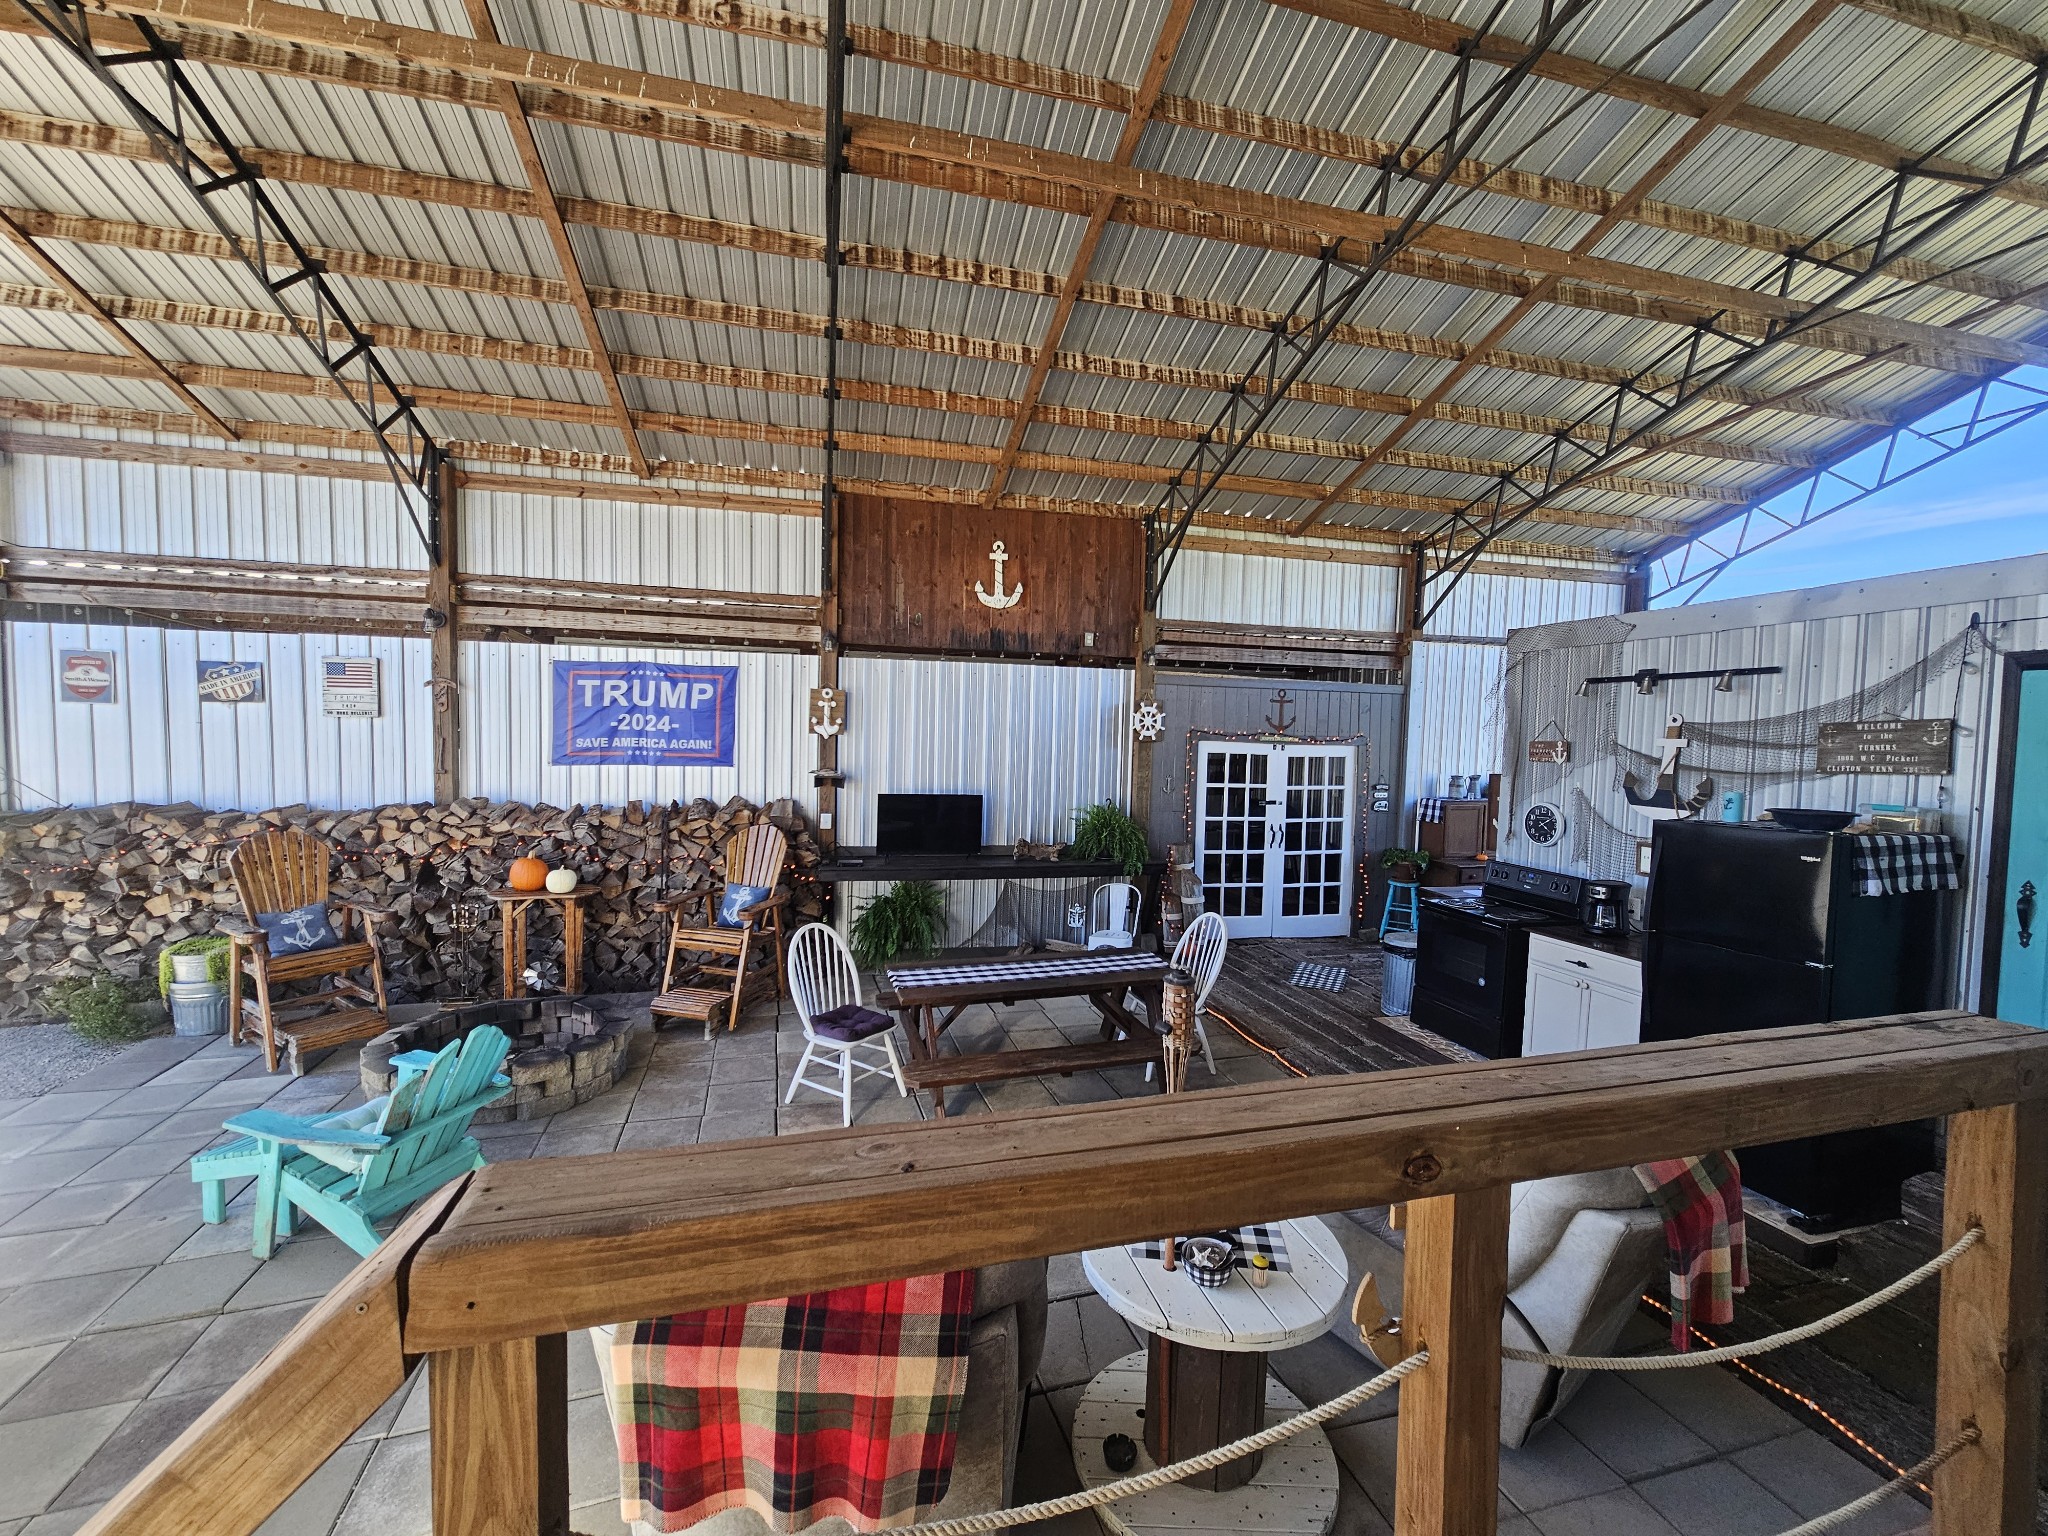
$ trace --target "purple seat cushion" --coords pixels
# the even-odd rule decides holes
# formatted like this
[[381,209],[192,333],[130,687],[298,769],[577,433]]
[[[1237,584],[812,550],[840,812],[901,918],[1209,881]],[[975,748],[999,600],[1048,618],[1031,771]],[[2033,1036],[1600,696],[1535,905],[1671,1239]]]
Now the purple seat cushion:
[[855,1042],[867,1039],[890,1028],[894,1021],[889,1015],[854,1004],[844,1004],[815,1016],[811,1021],[813,1033],[821,1038],[844,1042]]

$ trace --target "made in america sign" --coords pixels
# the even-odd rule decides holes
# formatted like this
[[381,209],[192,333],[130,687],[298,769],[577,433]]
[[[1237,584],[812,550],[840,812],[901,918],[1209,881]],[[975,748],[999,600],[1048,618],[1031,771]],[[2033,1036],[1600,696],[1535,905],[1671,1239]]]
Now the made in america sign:
[[557,661],[553,663],[553,725],[551,762],[556,765],[623,764],[666,766],[733,766],[738,667],[614,661]]

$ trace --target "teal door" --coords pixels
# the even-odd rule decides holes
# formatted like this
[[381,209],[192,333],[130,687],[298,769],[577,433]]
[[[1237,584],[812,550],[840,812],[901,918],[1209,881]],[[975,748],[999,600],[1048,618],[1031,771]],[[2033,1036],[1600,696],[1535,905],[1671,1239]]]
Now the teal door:
[[2002,928],[1998,968],[1996,1015],[2002,1019],[2048,1028],[2048,669],[2036,668],[2020,673],[2020,695],[2011,778],[2005,790],[2009,796],[2008,845],[2003,912],[1995,915]]

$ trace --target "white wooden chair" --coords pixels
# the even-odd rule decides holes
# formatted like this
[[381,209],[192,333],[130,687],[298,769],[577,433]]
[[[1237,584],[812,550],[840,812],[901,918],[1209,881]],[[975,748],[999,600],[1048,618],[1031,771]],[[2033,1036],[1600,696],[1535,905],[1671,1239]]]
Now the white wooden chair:
[[[900,1097],[908,1094],[894,1042],[894,1022],[889,1016],[863,1007],[858,969],[850,952],[834,930],[818,922],[802,926],[789,940],[788,984],[803,1025],[807,1046],[793,1073],[784,1103],[792,1102],[799,1087],[808,1087],[841,1100],[843,1125],[850,1125],[853,1087],[857,1074],[893,1077]],[[811,1079],[805,1074],[815,1059],[832,1071],[836,1054],[836,1081]],[[852,1016],[836,1023],[824,1017],[837,1010]],[[863,1059],[862,1053],[879,1054],[880,1060]]]
[[[1193,977],[1196,989],[1195,1031],[1202,1059],[1213,1077],[1216,1073],[1204,1023],[1206,1002],[1220,974],[1228,946],[1227,928],[1222,918],[1214,912],[1204,912],[1184,932],[1173,953],[1172,964]],[[1147,1063],[1146,1078],[1151,1079],[1154,1065]]]
[[1098,888],[1091,900],[1086,948],[1090,950],[1110,948],[1130,949],[1135,941],[1141,909],[1141,894],[1135,885],[1121,881],[1112,881]]

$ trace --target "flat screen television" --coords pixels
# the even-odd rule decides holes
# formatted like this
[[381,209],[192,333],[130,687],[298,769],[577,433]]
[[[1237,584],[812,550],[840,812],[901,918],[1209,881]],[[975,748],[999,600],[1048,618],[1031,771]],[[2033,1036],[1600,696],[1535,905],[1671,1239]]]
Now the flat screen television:
[[970,856],[980,853],[983,841],[983,796],[967,794],[882,794],[877,795],[877,855]]

